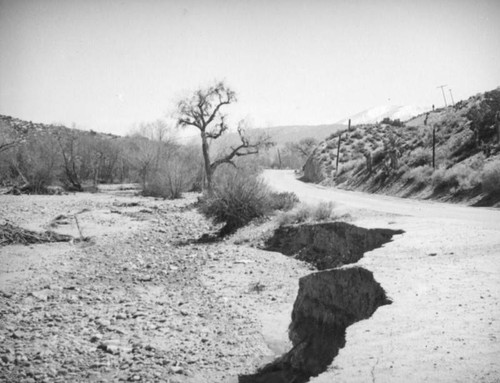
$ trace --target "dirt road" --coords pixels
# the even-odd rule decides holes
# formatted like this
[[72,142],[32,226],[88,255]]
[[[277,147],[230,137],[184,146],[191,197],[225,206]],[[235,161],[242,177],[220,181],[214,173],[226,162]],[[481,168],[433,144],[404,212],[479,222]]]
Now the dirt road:
[[315,383],[344,382],[500,382],[500,210],[476,208],[329,189],[297,181],[291,171],[269,171],[265,172],[263,177],[275,190],[295,192],[303,202],[335,201],[339,213],[350,213],[354,224],[365,227],[386,227],[405,230],[404,234],[396,236],[393,242],[366,254],[359,264],[371,270],[392,299],[394,304],[379,308],[370,319],[355,324],[347,329],[347,343],[327,371],[310,381]]

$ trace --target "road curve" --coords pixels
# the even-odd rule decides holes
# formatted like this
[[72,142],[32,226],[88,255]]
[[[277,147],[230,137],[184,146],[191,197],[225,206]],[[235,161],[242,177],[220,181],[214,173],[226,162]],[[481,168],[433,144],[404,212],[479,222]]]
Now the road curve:
[[321,201],[332,201],[344,210],[355,209],[363,209],[383,213],[395,214],[416,217],[432,218],[440,220],[455,220],[478,223],[493,227],[500,227],[500,209],[490,208],[479,208],[432,201],[426,201],[359,192],[336,189],[299,181],[292,170],[265,170],[262,176],[268,185],[279,191],[293,191],[303,203],[317,203]]
[[262,176],[272,188],[278,191],[288,191],[296,193],[302,202],[334,201],[339,212],[349,213],[354,224],[366,227],[386,227],[405,230],[404,234],[395,236],[393,241],[365,255],[357,264],[372,271],[375,277],[393,300],[393,304],[379,308],[370,319],[356,323],[347,329],[346,344],[326,372],[309,381],[312,383],[351,382],[486,382],[500,382],[500,209],[476,208],[443,203],[406,199],[326,188],[297,181],[292,171],[266,170]]

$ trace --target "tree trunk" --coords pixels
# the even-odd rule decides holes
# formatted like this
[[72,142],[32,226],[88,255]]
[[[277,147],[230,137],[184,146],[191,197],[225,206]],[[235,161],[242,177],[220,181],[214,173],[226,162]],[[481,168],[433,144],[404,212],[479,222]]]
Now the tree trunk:
[[206,185],[208,193],[211,194],[212,192],[212,175],[213,171],[211,167],[209,149],[209,145],[208,140],[204,131],[201,132],[202,144],[202,150],[204,161],[205,172],[206,178]]

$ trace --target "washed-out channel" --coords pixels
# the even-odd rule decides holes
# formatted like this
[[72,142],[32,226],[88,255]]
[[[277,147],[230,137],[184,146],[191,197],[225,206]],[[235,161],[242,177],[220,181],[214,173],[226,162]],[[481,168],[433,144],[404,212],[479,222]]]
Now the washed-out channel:
[[390,241],[393,235],[402,234],[402,230],[378,229],[366,229],[342,222],[328,222],[322,223],[284,226],[278,229],[266,245],[267,250],[277,251],[311,263],[321,271],[300,278],[298,294],[294,304],[288,334],[293,346],[290,350],[251,374],[239,376],[239,383],[273,383],[286,382],[303,383],[326,370],[345,343],[346,328],[356,322],[371,317],[378,307],[391,303],[384,290],[374,278],[372,272],[359,266],[344,266],[358,262],[365,252],[375,249]]

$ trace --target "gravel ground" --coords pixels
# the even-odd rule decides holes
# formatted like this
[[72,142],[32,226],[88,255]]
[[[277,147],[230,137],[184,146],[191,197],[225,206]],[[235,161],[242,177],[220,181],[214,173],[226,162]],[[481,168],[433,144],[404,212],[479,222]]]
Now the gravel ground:
[[225,242],[210,244],[197,244],[192,241],[214,228],[191,207],[197,195],[188,195],[178,202],[139,197],[113,189],[97,194],[84,193],[61,196],[0,196],[0,217],[4,221],[34,230],[46,230],[57,215],[65,215],[52,227],[56,232],[92,238],[87,242],[0,246],[0,382],[103,382],[126,381],[159,382],[235,382],[238,374],[250,372],[288,347],[286,331],[299,277],[311,271],[306,265],[283,256]]

